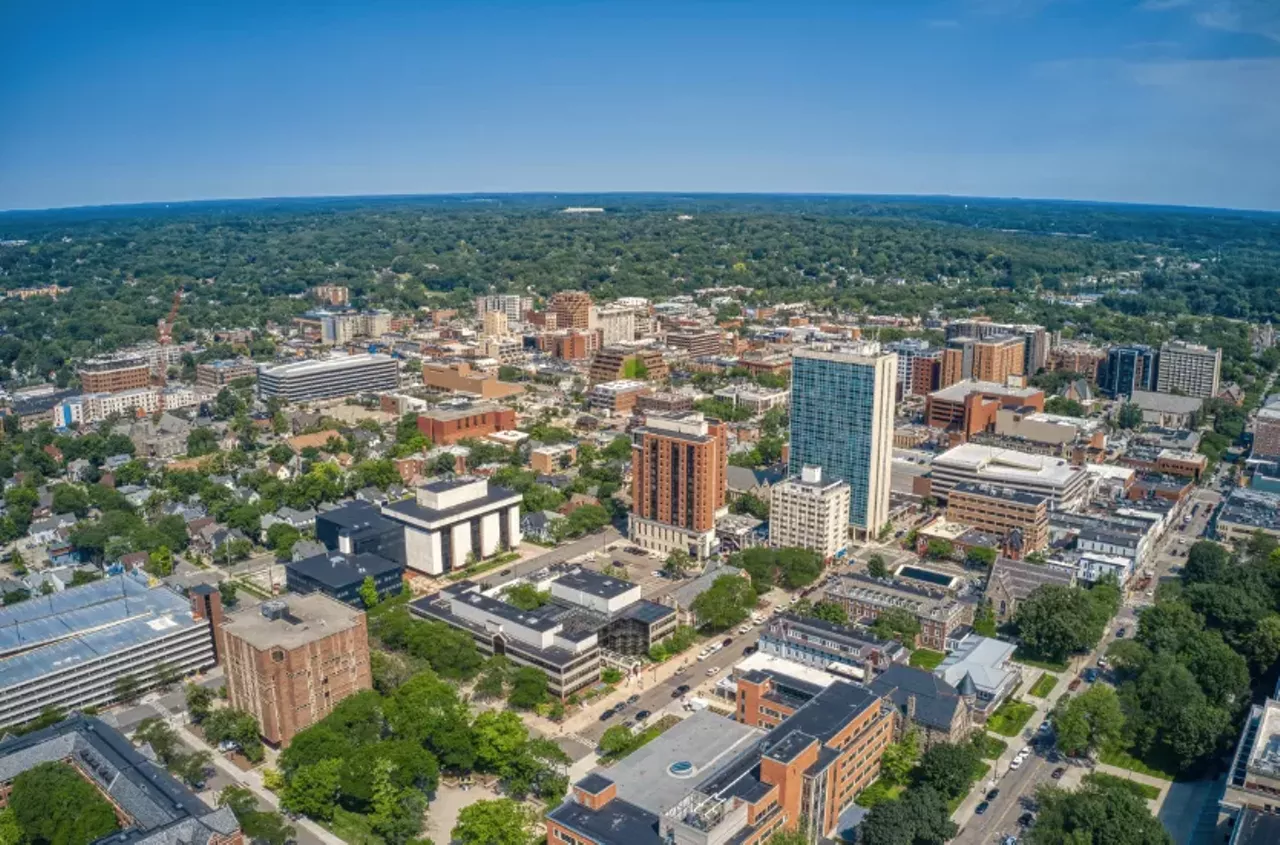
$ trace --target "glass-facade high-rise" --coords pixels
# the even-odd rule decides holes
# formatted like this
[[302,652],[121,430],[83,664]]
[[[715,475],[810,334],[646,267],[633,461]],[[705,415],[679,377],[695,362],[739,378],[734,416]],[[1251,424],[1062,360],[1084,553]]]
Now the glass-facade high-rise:
[[851,487],[849,524],[873,536],[888,519],[893,423],[893,408],[897,369],[897,355],[881,351],[878,344],[866,343],[852,346],[815,346],[797,350],[793,357],[791,395],[791,430],[789,468],[791,475],[799,475],[804,466],[821,466],[825,478],[845,480]]
[[1112,397],[1129,396],[1135,391],[1154,391],[1156,386],[1157,358],[1155,351],[1149,347],[1140,345],[1114,347],[1110,349],[1099,380],[1102,391]]

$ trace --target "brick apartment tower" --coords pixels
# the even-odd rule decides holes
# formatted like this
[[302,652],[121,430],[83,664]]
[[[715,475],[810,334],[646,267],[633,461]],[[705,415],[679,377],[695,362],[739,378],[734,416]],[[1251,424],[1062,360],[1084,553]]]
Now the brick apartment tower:
[[581,291],[564,291],[554,295],[549,302],[549,310],[556,314],[556,326],[561,329],[590,329],[592,300],[588,293]]
[[231,616],[218,630],[218,652],[224,667],[230,706],[257,717],[264,740],[276,746],[286,746],[293,736],[326,716],[343,699],[372,687],[365,613],[318,593],[269,601]]
[[632,538],[646,547],[660,552],[683,548],[699,559],[708,555],[714,535],[716,513],[725,506],[728,459],[727,426],[719,420],[708,419],[698,412],[650,413],[643,427],[636,430],[632,453],[633,489]]

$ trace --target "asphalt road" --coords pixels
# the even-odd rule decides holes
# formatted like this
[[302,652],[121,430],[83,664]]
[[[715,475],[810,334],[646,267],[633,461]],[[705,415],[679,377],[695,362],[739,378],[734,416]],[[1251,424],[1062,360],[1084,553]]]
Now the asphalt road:
[[563,562],[587,553],[600,550],[610,544],[622,540],[623,536],[611,526],[601,531],[581,538],[568,544],[552,549],[541,555],[516,563],[493,574],[477,579],[481,584],[489,587],[501,585],[522,576],[548,566]]

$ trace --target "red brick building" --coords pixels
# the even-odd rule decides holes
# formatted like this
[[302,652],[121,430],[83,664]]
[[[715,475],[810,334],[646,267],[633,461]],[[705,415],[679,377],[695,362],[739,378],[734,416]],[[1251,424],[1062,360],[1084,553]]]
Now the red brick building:
[[440,408],[418,415],[418,427],[420,432],[431,439],[436,445],[449,444],[465,438],[480,438],[495,432],[516,429],[516,415],[514,410],[492,404],[472,404],[454,408]]

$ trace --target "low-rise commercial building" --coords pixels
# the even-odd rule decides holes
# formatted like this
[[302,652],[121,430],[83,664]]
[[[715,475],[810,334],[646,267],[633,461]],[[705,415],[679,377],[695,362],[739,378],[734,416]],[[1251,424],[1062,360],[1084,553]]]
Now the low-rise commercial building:
[[660,352],[652,347],[621,344],[602,347],[593,357],[589,373],[589,382],[594,383],[615,381],[623,379],[647,380],[653,382],[664,382],[669,376],[669,369]]
[[303,402],[393,390],[398,386],[398,362],[389,356],[378,354],[358,354],[354,355],[341,355],[274,366],[260,365],[258,372],[258,395],[265,400],[272,397],[293,402]]
[[722,332],[718,329],[695,329],[675,331],[668,333],[665,340],[667,346],[673,349],[678,350],[693,358],[719,354],[722,340]]
[[1259,409],[1256,414],[1252,456],[1259,459],[1273,459],[1280,458],[1280,404],[1272,404]]
[[188,601],[167,587],[149,587],[144,575],[123,574],[0,607],[0,727],[28,722],[50,708],[66,712],[105,705],[117,700],[117,682],[125,676],[132,678],[140,692],[156,686],[163,666],[180,676],[207,669],[216,662],[212,627],[222,616],[216,593],[207,605],[198,595]]
[[1220,802],[1220,807],[1228,816],[1237,817],[1244,811],[1253,810],[1275,815],[1280,808],[1280,702],[1269,697],[1261,704],[1252,706],[1236,746],[1225,790]]
[[635,409],[640,401],[652,392],[651,386],[645,382],[633,379],[621,379],[593,385],[587,396],[588,405],[593,409],[611,414],[629,414]]
[[535,668],[547,675],[550,692],[562,699],[599,681],[605,651],[633,657],[647,653],[650,647],[675,633],[676,610],[642,599],[640,586],[588,570],[573,569],[543,584],[552,601],[534,610],[520,610],[472,581],[460,581],[435,594],[409,603],[411,613],[420,618],[442,622],[469,634],[483,653],[504,656],[516,665]]
[[920,624],[921,631],[917,638],[917,644],[939,651],[947,650],[955,632],[971,623],[973,618],[973,606],[969,603],[960,601],[945,591],[907,585],[897,581],[877,579],[861,574],[852,574],[839,577],[825,589],[825,599],[842,605],[850,619],[868,625],[883,612],[890,609],[900,609],[912,614]]
[[1213,519],[1214,535],[1220,540],[1234,544],[1247,542],[1255,532],[1259,531],[1280,540],[1280,494],[1245,488],[1235,488],[1229,495]]
[[495,432],[513,430],[517,427],[515,410],[492,403],[457,402],[435,408],[420,414],[417,421],[419,431],[437,445],[451,444],[466,438],[482,438]]
[[838,479],[823,481],[821,467],[804,467],[800,476],[783,481],[773,486],[770,491],[769,534],[770,544],[776,547],[794,547],[812,549],[828,561],[841,556],[847,551],[849,539],[848,520],[851,493],[849,484]]
[[747,409],[753,414],[761,414],[778,407],[785,407],[789,400],[789,391],[785,389],[770,390],[765,388],[732,385],[716,391],[713,396],[728,402],[734,407],[741,407]]
[[228,617],[217,630],[220,654],[225,674],[230,707],[252,714],[257,719],[263,739],[276,746],[286,745],[296,733],[326,717],[342,700],[372,687],[372,681],[365,613],[319,593],[267,601]]
[[1069,509],[1083,499],[1088,489],[1088,473],[1064,459],[971,443],[967,443],[955,447],[936,457],[931,466],[929,493],[944,501],[956,485],[965,482],[974,482],[1007,487],[1048,498],[1052,509]]
[[286,585],[290,593],[303,594],[317,592],[356,608],[365,607],[361,592],[365,578],[372,578],[380,600],[399,594],[403,587],[403,564],[371,553],[348,555],[333,550],[286,563]]
[[947,499],[946,518],[948,522],[968,525],[997,535],[1003,539],[1002,546],[1011,557],[1020,558],[1047,548],[1049,540],[1049,499],[1044,495],[1022,491],[1009,487],[973,482],[961,482],[953,486]]
[[837,625],[820,619],[782,612],[770,618],[761,629],[758,641],[760,652],[793,661],[806,666],[830,671],[866,682],[894,664],[906,662],[910,652],[899,642],[877,638],[865,629],[846,625]]
[[256,378],[258,371],[257,365],[251,360],[246,358],[236,358],[212,361],[196,365],[196,380],[197,386],[211,390],[216,391],[240,378]]
[[1037,388],[1010,387],[1000,383],[970,379],[957,382],[929,394],[926,399],[925,420],[930,427],[952,432],[965,441],[979,432],[995,430],[999,412],[1003,409],[1020,411],[1025,414],[1044,410],[1044,392]]
[[520,514],[521,494],[491,484],[484,478],[461,477],[430,482],[417,489],[415,498],[383,504],[382,516],[404,528],[404,565],[417,572],[438,575],[464,567],[470,563],[516,547],[521,541]]
[[496,400],[518,395],[524,392],[524,386],[501,381],[496,374],[475,371],[468,362],[425,362],[422,368],[423,384],[428,388],[445,392],[467,394],[483,399]]

